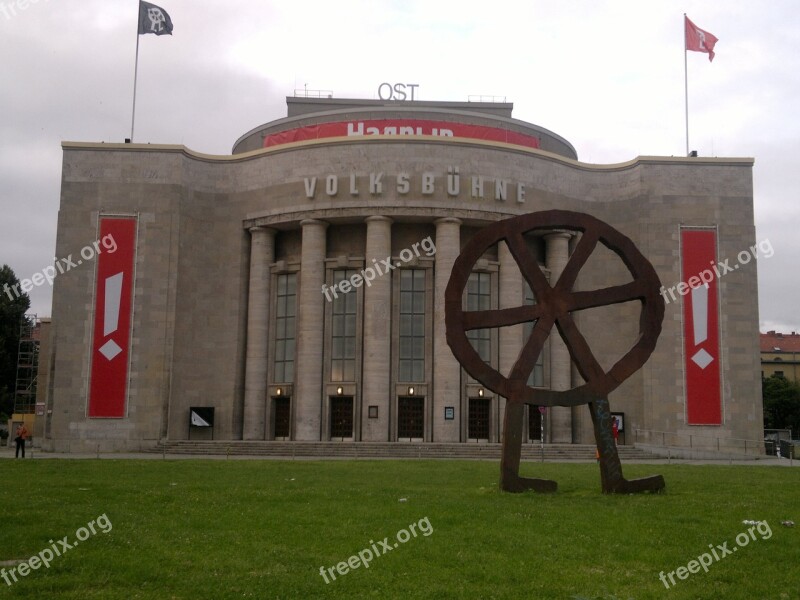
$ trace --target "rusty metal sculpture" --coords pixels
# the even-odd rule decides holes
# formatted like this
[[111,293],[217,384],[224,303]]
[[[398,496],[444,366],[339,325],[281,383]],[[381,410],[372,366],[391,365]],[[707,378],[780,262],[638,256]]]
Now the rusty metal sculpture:
[[[530,489],[541,492],[554,492],[558,488],[555,481],[519,477],[524,405],[555,406],[589,405],[599,454],[602,490],[606,493],[630,493],[661,490],[666,486],[661,474],[633,481],[624,478],[612,431],[608,394],[644,365],[655,348],[664,315],[664,302],[659,293],[661,283],[653,267],[628,238],[607,224],[587,214],[557,210],[551,210],[514,217],[488,226],[473,237],[456,260],[445,293],[446,331],[447,341],[456,358],[470,375],[486,387],[507,399],[503,433],[500,485],[504,491],[520,492]],[[491,311],[464,311],[462,301],[463,293],[473,266],[490,247],[504,240],[536,298],[536,304]],[[570,315],[576,311],[637,300],[641,302],[640,335],[633,347],[606,373],[603,369]],[[531,333],[507,378],[483,361],[466,336],[466,331],[515,325],[523,322],[535,322]],[[534,389],[527,385],[528,378],[554,325],[557,329],[585,383],[571,390],[561,391]],[[550,285],[526,243],[524,235],[535,230],[562,230],[578,232],[582,235],[555,286]],[[599,242],[617,254],[634,279],[631,283],[590,291],[571,291],[580,270]]]

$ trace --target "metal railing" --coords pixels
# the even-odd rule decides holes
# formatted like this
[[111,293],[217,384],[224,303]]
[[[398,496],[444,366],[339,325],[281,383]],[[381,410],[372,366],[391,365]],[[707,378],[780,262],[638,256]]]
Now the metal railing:
[[504,96],[484,95],[468,95],[468,102],[475,102],[498,103],[506,103],[508,99]]
[[307,89],[294,89],[294,97],[319,98],[333,98],[333,90],[317,90]]
[[746,454],[763,454],[765,450],[764,440],[757,440],[696,434],[635,429],[635,443],[649,444],[664,447],[675,447],[722,452],[742,452]]

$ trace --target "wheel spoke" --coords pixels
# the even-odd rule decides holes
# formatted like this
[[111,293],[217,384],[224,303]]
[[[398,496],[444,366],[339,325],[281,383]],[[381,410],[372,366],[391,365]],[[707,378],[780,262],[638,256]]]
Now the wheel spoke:
[[602,368],[594,356],[588,343],[575,324],[571,316],[568,314],[558,318],[557,323],[558,330],[567,347],[571,357],[583,378],[588,382],[602,379],[604,372]]
[[648,283],[642,280],[638,280],[629,283],[596,290],[576,292],[572,293],[569,299],[569,311],[581,310],[642,299],[646,297],[648,289]]
[[599,233],[595,230],[587,230],[583,234],[574,251],[570,257],[554,288],[564,291],[571,290],[580,271],[595,248],[599,239]]
[[505,239],[511,253],[520,269],[523,276],[525,278],[538,301],[540,301],[551,287],[541,270],[535,257],[531,252],[527,245],[523,236],[518,233]]
[[542,351],[544,344],[550,333],[555,321],[552,316],[547,315],[539,319],[534,326],[530,336],[523,348],[508,377],[509,381],[527,381]]
[[463,327],[465,331],[477,329],[503,327],[536,320],[542,316],[544,309],[541,305],[527,305],[505,309],[480,311],[465,311],[463,314]]

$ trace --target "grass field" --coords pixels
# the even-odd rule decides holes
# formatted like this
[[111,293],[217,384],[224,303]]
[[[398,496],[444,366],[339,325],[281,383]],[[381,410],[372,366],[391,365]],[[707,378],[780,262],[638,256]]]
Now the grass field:
[[[596,464],[523,464],[523,474],[556,479],[560,486],[557,495],[512,495],[497,491],[498,463],[465,461],[307,461],[0,460],[0,561],[29,558],[54,545],[64,553],[9,586],[0,578],[0,598],[117,599],[337,598],[536,599],[800,599],[800,529],[781,526],[782,520],[800,521],[800,470],[776,467],[625,465],[628,478],[662,472],[668,489],[661,495],[607,496],[600,494]],[[667,588],[658,577],[685,565],[714,546],[737,547],[736,535],[746,533],[745,519],[768,521],[745,544],[707,567]],[[382,554],[343,575],[336,572],[336,565],[368,548]],[[68,551],[58,543],[66,535],[70,545],[79,538],[86,539]],[[319,573],[322,566],[333,569],[334,581],[327,570],[328,584]],[[379,543],[387,537],[390,551]],[[95,520],[93,535],[86,525]]]

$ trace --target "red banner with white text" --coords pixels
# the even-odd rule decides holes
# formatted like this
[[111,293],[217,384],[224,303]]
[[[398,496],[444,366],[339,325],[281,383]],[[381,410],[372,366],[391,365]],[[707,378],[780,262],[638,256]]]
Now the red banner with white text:
[[129,355],[132,317],[133,285],[135,263],[137,219],[131,218],[100,218],[100,244],[97,258],[97,277],[95,287],[95,307],[88,412],[89,418],[121,418],[126,416],[126,406],[129,371]]
[[689,288],[683,300],[684,350],[686,389],[687,423],[691,425],[722,425],[718,307],[718,276],[716,272],[716,229],[681,229],[682,280]]
[[411,135],[422,135],[474,139],[501,142],[533,148],[540,148],[540,141],[538,137],[499,128],[453,122],[415,119],[382,119],[324,123],[278,132],[265,137],[263,147],[270,147],[295,142],[336,137],[360,137],[378,135],[396,136]]

